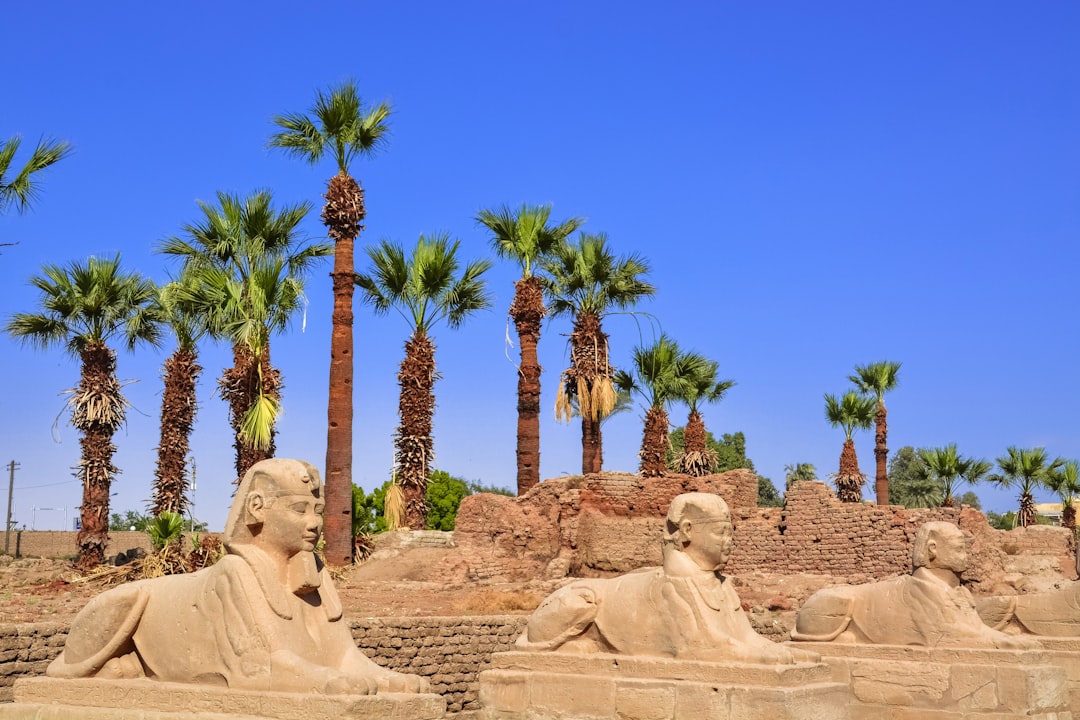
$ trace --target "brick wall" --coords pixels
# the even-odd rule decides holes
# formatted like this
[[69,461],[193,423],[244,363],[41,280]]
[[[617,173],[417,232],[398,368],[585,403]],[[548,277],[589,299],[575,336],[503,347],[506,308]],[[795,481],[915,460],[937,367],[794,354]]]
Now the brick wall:
[[[76,540],[77,533],[73,531],[17,531],[12,533],[8,549],[16,557],[66,558],[77,555],[79,550]],[[121,531],[111,531],[109,535],[109,542],[106,549],[106,556],[112,556],[135,547],[140,547],[149,552],[151,548],[149,538],[145,532]]]
[[[444,695],[449,712],[478,710],[478,673],[489,666],[491,653],[509,650],[527,622],[527,616],[508,615],[475,617],[374,618],[352,621],[352,630],[358,646],[373,661],[391,669],[421,675],[429,680],[433,692]],[[0,625],[0,702],[11,702],[13,685],[16,678],[43,675],[49,662],[60,653],[67,635],[67,626],[56,622],[21,625]]]

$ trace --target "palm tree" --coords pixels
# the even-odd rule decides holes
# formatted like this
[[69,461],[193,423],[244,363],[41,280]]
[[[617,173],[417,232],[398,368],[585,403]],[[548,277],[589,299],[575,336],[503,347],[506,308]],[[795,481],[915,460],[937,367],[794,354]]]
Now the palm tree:
[[30,279],[40,294],[40,312],[14,314],[4,330],[25,344],[44,350],[62,344],[66,351],[81,358],[81,379],[69,400],[72,411],[72,423],[81,433],[81,454],[76,476],[83,484],[83,497],[80,511],[81,529],[77,537],[79,548],[78,566],[85,571],[102,563],[108,539],[109,501],[111,482],[118,469],[111,463],[115,448],[112,442],[113,434],[124,424],[126,402],[116,375],[116,354],[108,343],[122,336],[130,350],[141,342],[157,343],[160,330],[146,310],[154,295],[154,284],[136,273],[122,272],[119,254],[111,259],[90,258],[84,263],[73,262],[67,266],[44,265],[42,275]]
[[958,454],[956,444],[952,443],[940,448],[924,448],[916,451],[921,463],[919,470],[919,479],[932,482],[937,489],[935,500],[942,507],[956,507],[955,493],[956,485],[961,480],[973,486],[991,471],[991,465],[984,460],[973,458],[965,458]]
[[1068,460],[1050,477],[1050,486],[1059,496],[1062,502],[1062,525],[1072,531],[1075,538],[1076,522],[1076,514],[1075,501],[1077,494],[1080,494],[1080,463],[1076,460]]
[[699,362],[693,363],[682,387],[683,391],[679,398],[689,406],[688,420],[685,427],[683,452],[676,458],[678,471],[694,476],[701,476],[716,470],[718,459],[714,451],[709,450],[707,441],[708,435],[699,407],[702,402],[718,402],[724,398],[728,390],[736,384],[733,380],[718,380],[718,362],[703,359]]
[[194,305],[204,316],[211,337],[232,343],[234,366],[225,370],[219,384],[223,398],[229,404],[236,454],[237,481],[259,460],[274,456],[274,427],[280,403],[281,374],[270,362],[270,336],[284,330],[302,306],[305,277],[315,262],[333,252],[327,244],[304,244],[298,237],[298,226],[311,206],[304,202],[275,211],[270,191],[256,191],[245,198],[219,191],[217,207],[201,201],[202,221],[184,226],[185,238],[173,237],[160,244],[159,252],[184,258],[183,273],[191,281],[176,289],[183,302]]
[[816,469],[814,465],[809,463],[794,463],[785,465],[785,489],[790,489],[796,482],[812,482],[817,481]]
[[556,404],[556,417],[569,422],[571,415],[570,397],[575,396],[582,418],[582,473],[596,473],[602,470],[602,445],[599,422],[614,405],[616,394],[612,379],[614,371],[609,362],[608,336],[602,330],[602,318],[613,310],[631,309],[641,298],[655,294],[655,288],[641,278],[650,270],[644,259],[636,255],[617,258],[608,250],[606,234],[588,234],[581,232],[577,242],[563,243],[541,262],[548,277],[542,280],[553,316],[573,316],[573,330],[570,337],[571,365],[562,373]]
[[830,394],[825,394],[825,410],[826,418],[833,427],[842,427],[845,433],[845,440],[840,458],[838,473],[834,477],[837,490],[837,498],[843,502],[861,502],[861,487],[866,477],[860,472],[852,435],[855,429],[866,429],[870,427],[875,414],[876,404],[873,398],[860,396],[856,391],[848,391],[839,399]]
[[540,279],[533,274],[533,267],[538,260],[548,254],[583,224],[582,218],[570,218],[554,226],[550,225],[551,205],[533,206],[525,204],[517,211],[505,206],[495,210],[481,210],[476,220],[492,232],[491,243],[498,257],[517,261],[521,267],[522,275],[515,283],[515,295],[508,311],[518,334],[521,360],[518,370],[517,492],[519,497],[539,482],[540,400],[540,387],[541,368],[536,354],[542,321],[547,312],[543,299],[543,287]]
[[354,243],[362,229],[366,211],[363,189],[349,173],[351,162],[361,156],[370,156],[386,142],[389,130],[390,105],[384,102],[372,107],[363,106],[354,81],[349,80],[325,92],[319,91],[309,114],[288,114],[275,117],[273,122],[284,131],[271,136],[270,144],[315,166],[327,153],[333,156],[339,172],[328,182],[322,218],[334,243],[334,266],[331,274],[334,299],[329,380],[326,466],[324,470],[325,504],[325,553],[330,563],[344,565],[352,563],[351,511],[353,420],[353,348]]
[[1061,457],[1050,462],[1044,448],[1023,449],[1012,446],[1007,449],[1007,454],[996,459],[1000,472],[987,476],[988,481],[1004,488],[1011,488],[1018,485],[1020,489],[1018,520],[1019,524],[1025,527],[1036,522],[1036,512],[1033,494],[1037,488],[1050,488],[1052,479],[1061,469],[1065,462]]
[[887,465],[888,454],[887,443],[887,412],[883,396],[898,385],[898,373],[902,363],[887,361],[881,361],[862,366],[856,366],[854,375],[849,376],[849,380],[854,383],[860,392],[876,398],[877,408],[874,420],[875,424],[875,451],[876,469],[875,490],[877,505],[889,505]]
[[448,234],[441,233],[428,237],[421,234],[410,257],[400,246],[385,240],[367,250],[371,263],[369,274],[356,274],[355,281],[362,291],[362,300],[371,305],[377,314],[384,314],[393,308],[404,317],[412,329],[398,375],[401,390],[399,405],[400,423],[395,440],[395,459],[400,483],[406,503],[404,526],[422,530],[426,525],[427,508],[425,496],[430,464],[433,458],[432,423],[434,411],[433,384],[438,377],[434,359],[435,347],[428,334],[435,324],[445,321],[450,328],[458,328],[470,314],[492,305],[481,275],[492,266],[487,259],[468,263],[459,277],[456,253],[460,242],[451,240]]
[[65,141],[56,141],[44,138],[40,140],[25,165],[9,180],[5,177],[21,144],[21,138],[16,134],[5,141],[0,140],[0,214],[4,214],[8,208],[14,206],[20,214],[28,210],[39,191],[36,176],[41,171],[69,155],[72,151],[71,145]]
[[614,384],[619,391],[639,394],[648,404],[645,416],[639,470],[643,477],[661,477],[666,469],[666,452],[669,442],[667,405],[682,396],[689,368],[694,362],[705,362],[701,356],[683,353],[675,342],[662,333],[658,340],[649,347],[634,347],[632,371],[619,370],[614,376]]
[[168,512],[185,515],[188,505],[187,460],[197,407],[196,384],[202,368],[198,363],[197,341],[207,332],[206,316],[197,305],[183,300],[185,278],[160,287],[156,298],[157,308],[163,322],[176,336],[176,348],[164,364],[160,435],[153,493],[153,508],[151,514],[156,517]]

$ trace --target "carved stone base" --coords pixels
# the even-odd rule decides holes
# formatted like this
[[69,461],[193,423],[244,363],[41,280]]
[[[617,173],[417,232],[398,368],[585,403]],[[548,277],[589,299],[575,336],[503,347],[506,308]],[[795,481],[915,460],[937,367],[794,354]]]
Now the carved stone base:
[[1075,718],[1080,718],[1080,638],[1052,637],[1039,636],[1038,640],[1051,654],[1053,664],[1063,667],[1067,675],[1071,700],[1071,709]]
[[633,720],[762,720],[848,720],[850,695],[846,687],[831,680],[829,668],[823,664],[777,665],[726,664],[608,655],[509,652],[493,654],[491,668],[479,674],[482,717],[491,720],[553,720],[559,718],[575,718]]
[[877,645],[799,642],[791,645],[819,653],[832,669],[834,679],[849,686],[853,695],[852,718],[856,720],[1001,720],[1022,717],[1026,720],[1072,720],[1066,670],[1056,663],[1052,653],[1046,650],[1019,651]]
[[441,696],[430,694],[381,694],[370,696],[343,695],[335,696],[293,693],[248,691],[208,686],[138,680],[115,681],[88,679],[57,679],[40,677],[17,680],[14,685],[15,704],[0,705],[0,720],[176,720],[187,719],[210,720],[360,720],[437,720],[445,717],[445,701]]

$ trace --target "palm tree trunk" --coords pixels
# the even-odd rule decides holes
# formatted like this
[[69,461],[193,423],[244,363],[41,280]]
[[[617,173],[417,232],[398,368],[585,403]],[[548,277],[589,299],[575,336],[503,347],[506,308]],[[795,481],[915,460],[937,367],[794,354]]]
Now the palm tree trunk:
[[329,378],[327,448],[324,483],[325,493],[325,558],[330,565],[343,565],[352,563],[352,504],[353,380],[353,347],[354,245],[366,214],[363,191],[359,184],[346,173],[341,172],[329,182],[322,218],[335,245],[334,266],[331,274],[334,300],[333,308]]
[[844,443],[840,459],[839,471],[836,477],[837,497],[841,502],[861,502],[862,498],[861,489],[865,477],[859,470],[856,451],[852,439],[848,438]]
[[652,478],[663,476],[666,470],[666,448],[668,440],[668,419],[667,414],[663,407],[652,406],[646,411],[642,444],[639,455],[640,459],[640,472],[643,477]]
[[189,441],[196,413],[196,382],[201,369],[197,362],[197,355],[195,349],[179,347],[164,363],[164,386],[161,413],[160,439],[155,477],[153,515],[159,515],[166,511],[184,514],[188,506],[186,461],[189,450]]
[[80,351],[82,369],[80,384],[73,399],[73,424],[81,433],[80,443],[81,453],[76,476],[83,484],[83,495],[80,513],[81,527],[77,537],[79,548],[78,568],[85,572],[103,563],[108,539],[109,503],[111,479],[119,470],[111,463],[115,448],[112,442],[113,433],[124,423],[124,402],[116,376],[116,355],[104,343],[91,342]]
[[269,445],[261,449],[247,440],[242,431],[242,424],[246,413],[259,397],[261,384],[263,394],[276,400],[280,398],[280,372],[269,365],[269,345],[265,348],[257,362],[253,352],[245,345],[236,343],[233,347],[234,366],[225,370],[219,383],[222,397],[230,406],[230,425],[233,429],[237,476],[235,483],[239,483],[250,467],[261,460],[273,457],[276,448],[274,438],[276,431],[271,429]]
[[601,317],[591,312],[577,315],[570,339],[571,349],[571,366],[564,375],[567,393],[577,396],[578,407],[582,420],[582,474],[602,472],[602,437],[599,423],[614,407],[615,393],[612,381],[613,370],[608,361],[608,336],[602,331]]
[[1075,537],[1076,523],[1076,510],[1074,506],[1070,505],[1063,508],[1062,515],[1062,526],[1072,531]]
[[876,501],[878,505],[889,505],[889,493],[887,471],[887,459],[888,455],[887,442],[887,412],[883,401],[879,400],[877,412],[875,416],[875,456],[876,466],[875,487]]
[[1018,517],[1018,522],[1020,526],[1025,527],[1035,525],[1037,514],[1033,497],[1030,492],[1024,491],[1020,497],[1020,505]]
[[546,313],[543,301],[543,291],[539,278],[533,276],[515,282],[515,296],[509,310],[518,334],[521,358],[518,381],[517,470],[517,493],[520,497],[539,482],[540,412],[541,367],[538,360],[537,348],[542,320]]
[[694,476],[703,476],[714,471],[717,467],[718,459],[715,451],[709,449],[707,443],[707,432],[701,414],[695,410],[690,412],[684,432],[682,456],[678,460],[678,467],[681,472]]
[[396,438],[396,461],[405,502],[404,526],[413,529],[425,529],[427,512],[426,490],[430,464],[433,458],[432,422],[435,404],[433,386],[437,377],[434,358],[435,347],[423,331],[417,330],[405,345],[405,357],[401,364],[398,376],[400,388],[399,412],[400,420]]

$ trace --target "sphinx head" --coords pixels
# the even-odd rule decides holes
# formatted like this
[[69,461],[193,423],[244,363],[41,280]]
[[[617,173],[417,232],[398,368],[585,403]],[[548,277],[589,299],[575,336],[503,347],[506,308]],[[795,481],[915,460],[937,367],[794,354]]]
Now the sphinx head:
[[665,525],[665,544],[668,551],[683,552],[703,570],[720,571],[726,565],[732,548],[733,529],[729,510],[724,500],[718,495],[707,493],[685,493],[674,498],[670,506]]
[[273,554],[288,557],[301,552],[313,552],[321,534],[323,525],[323,511],[322,484],[317,469],[309,463],[296,459],[273,458],[258,462],[246,473],[239,486],[227,521],[224,540],[226,547],[242,544],[257,544]]

